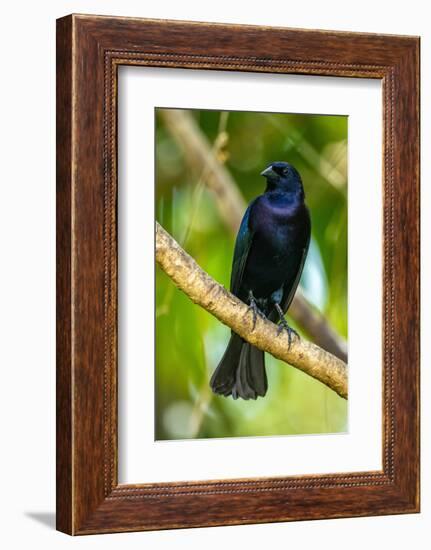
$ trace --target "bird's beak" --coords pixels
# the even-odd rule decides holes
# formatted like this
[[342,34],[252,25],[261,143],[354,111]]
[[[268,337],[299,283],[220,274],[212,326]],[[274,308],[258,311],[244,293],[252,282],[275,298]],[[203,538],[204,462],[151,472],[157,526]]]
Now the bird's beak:
[[267,178],[271,176],[272,176],[276,175],[271,165],[270,165],[263,171],[262,171],[260,175]]

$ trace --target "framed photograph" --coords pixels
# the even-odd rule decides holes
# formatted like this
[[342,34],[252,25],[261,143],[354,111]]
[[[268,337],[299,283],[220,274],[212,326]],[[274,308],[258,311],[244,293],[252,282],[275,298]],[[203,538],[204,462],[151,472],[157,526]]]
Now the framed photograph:
[[68,535],[419,512],[419,37],[108,17],[72,15],[57,20],[57,528]]

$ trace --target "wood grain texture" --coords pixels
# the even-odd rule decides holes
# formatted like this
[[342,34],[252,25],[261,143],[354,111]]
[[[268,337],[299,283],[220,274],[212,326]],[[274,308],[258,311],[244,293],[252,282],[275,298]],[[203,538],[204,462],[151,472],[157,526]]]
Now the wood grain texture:
[[[57,260],[57,528],[71,534],[184,527],[415,512],[419,510],[419,38],[261,27],[86,16],[69,16],[58,21],[57,60]],[[117,67],[123,64],[258,72],[382,78],[384,110],[384,157],[383,376],[383,471],[289,477],[118,486],[117,469],[117,247],[116,222],[117,172]]]
[[56,145],[57,149],[56,176],[56,209],[57,213],[56,226],[56,259],[57,263],[56,308],[57,375],[56,380],[56,436],[57,440],[56,455],[57,470],[56,483],[56,517],[57,529],[67,532],[72,532],[73,497],[72,492],[72,472],[73,468],[72,457],[72,350],[71,345],[72,333],[71,316],[72,310],[71,267],[72,256],[71,243],[72,209],[71,194],[72,133],[71,128],[72,84],[72,48],[71,27],[66,20],[59,20],[57,30],[57,85],[56,89],[57,111]]

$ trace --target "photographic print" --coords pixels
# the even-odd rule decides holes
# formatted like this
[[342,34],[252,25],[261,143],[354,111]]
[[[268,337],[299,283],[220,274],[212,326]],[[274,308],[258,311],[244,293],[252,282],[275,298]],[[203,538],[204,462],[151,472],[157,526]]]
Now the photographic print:
[[[347,362],[348,313],[347,308],[348,183],[347,178],[348,116],[335,115],[155,108],[155,156],[156,160],[155,205],[156,220],[197,263],[208,274],[246,304],[254,326],[258,318],[268,319],[278,325],[277,334],[287,333],[289,346],[296,339],[309,340]],[[348,402],[319,381],[250,344],[181,292],[161,268],[156,266],[156,289],[155,440],[162,440],[340,433],[348,431]]]
[[419,512],[419,37],[81,15],[71,15],[57,20],[57,529],[72,535]]

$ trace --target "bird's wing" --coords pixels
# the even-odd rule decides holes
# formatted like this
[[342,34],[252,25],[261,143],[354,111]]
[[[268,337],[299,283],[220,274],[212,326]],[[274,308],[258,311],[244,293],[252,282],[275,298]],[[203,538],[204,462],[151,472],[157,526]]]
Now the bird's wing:
[[238,233],[235,245],[231,277],[230,288],[231,292],[235,295],[238,295],[241,285],[245,266],[253,239],[253,234],[249,227],[249,217],[251,209],[254,203],[254,200],[247,209],[243,217]]
[[283,296],[281,306],[284,312],[286,312],[290,306],[294,296],[301,277],[307,254],[309,244],[309,240],[304,248],[298,270],[296,276],[293,281],[288,281],[284,286],[283,292]]
[[[283,311],[286,313],[292,301],[301,277],[307,254],[309,246],[311,233],[311,224],[308,216],[308,221],[306,230],[307,232],[307,237],[303,248],[302,253],[295,276],[287,280],[283,286],[283,294],[280,305]],[[278,319],[278,315],[275,309],[273,309],[268,317],[268,318],[274,322]]]

